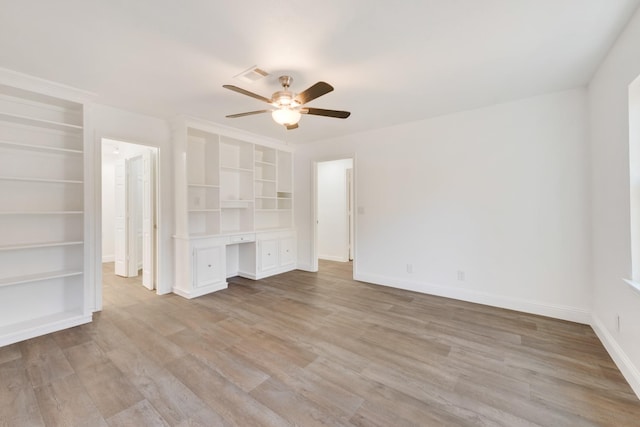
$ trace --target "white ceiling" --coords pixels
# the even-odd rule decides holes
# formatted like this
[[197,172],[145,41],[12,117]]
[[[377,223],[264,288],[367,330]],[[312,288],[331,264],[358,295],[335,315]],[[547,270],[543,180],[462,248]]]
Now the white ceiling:
[[[544,93],[576,87],[587,83],[605,54],[638,5],[640,0],[223,0],[0,0],[0,66],[97,93],[97,102],[162,117],[187,114],[290,142],[305,142],[402,123]],[[321,79],[335,86],[335,91],[309,103],[311,107],[349,110],[353,115],[346,120],[304,115],[298,130],[287,131],[275,124],[267,114],[227,120],[224,115],[269,107],[259,101],[221,88],[223,84],[234,84],[268,97],[278,89],[277,77],[283,73],[294,76],[293,91],[299,92]],[[244,83],[232,77],[255,64],[272,74],[257,83]]]

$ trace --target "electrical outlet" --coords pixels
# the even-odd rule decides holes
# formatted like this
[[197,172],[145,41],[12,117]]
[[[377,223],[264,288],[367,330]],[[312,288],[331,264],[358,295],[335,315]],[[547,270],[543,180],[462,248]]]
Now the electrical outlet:
[[465,272],[462,270],[458,270],[457,273],[457,280],[460,281],[465,281]]
[[406,268],[407,273],[413,273],[413,266],[412,264],[408,264],[407,263]]

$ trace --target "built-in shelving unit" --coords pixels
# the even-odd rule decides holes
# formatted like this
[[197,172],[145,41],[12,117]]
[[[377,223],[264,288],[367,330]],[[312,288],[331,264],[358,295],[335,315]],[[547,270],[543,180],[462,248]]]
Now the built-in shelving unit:
[[[262,144],[253,137],[244,138],[236,132],[218,129],[214,126],[200,121],[192,122],[186,120],[175,125],[174,136],[176,150],[176,183],[177,193],[186,186],[186,198],[178,197],[176,204],[176,279],[175,292],[189,298],[218,290],[226,286],[226,276],[232,272],[252,278],[262,277],[293,268],[295,257],[271,271],[259,272],[257,258],[259,254],[255,247],[261,244],[262,232],[275,231],[293,233],[292,153],[288,150],[274,147],[279,143]],[[276,250],[264,252],[275,257]],[[279,245],[277,236],[268,236]],[[292,253],[290,246],[283,253]],[[238,245],[244,248],[254,248],[239,250]]]
[[80,103],[0,84],[0,196],[0,316],[0,346],[64,328],[88,322],[91,318],[86,296],[84,233],[84,105]]

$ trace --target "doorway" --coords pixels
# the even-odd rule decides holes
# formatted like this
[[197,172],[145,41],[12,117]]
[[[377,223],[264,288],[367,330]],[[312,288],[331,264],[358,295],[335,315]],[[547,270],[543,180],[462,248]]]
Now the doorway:
[[354,161],[352,157],[314,162],[315,193],[314,198],[315,203],[314,213],[315,223],[314,244],[315,250],[314,261],[316,269],[329,265],[328,262],[336,262],[351,266],[351,262],[355,257],[355,219],[354,215],[355,197]]
[[103,268],[103,272],[110,272],[122,278],[140,278],[130,283],[138,283],[150,290],[157,289],[157,215],[157,170],[158,148],[104,138],[101,145],[102,188],[102,263],[113,263],[113,268]]

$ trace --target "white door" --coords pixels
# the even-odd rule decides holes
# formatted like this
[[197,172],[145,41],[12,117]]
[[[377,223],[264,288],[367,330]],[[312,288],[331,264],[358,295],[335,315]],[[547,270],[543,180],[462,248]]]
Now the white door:
[[152,152],[147,151],[143,153],[143,171],[142,178],[143,180],[142,191],[142,284],[149,289],[154,289],[154,285],[155,281],[153,276],[154,268],[153,263],[154,233],[154,210],[155,200],[154,193]]
[[115,169],[115,249],[115,274],[124,277],[137,277],[139,260],[138,254],[143,252],[138,250],[141,245],[142,229],[141,224],[141,209],[136,209],[141,197],[139,178],[142,174],[142,156],[132,158],[116,160]]
[[115,163],[115,234],[114,242],[115,262],[115,274],[121,276],[128,277],[127,251],[127,235],[128,231],[127,223],[128,219],[127,210],[127,173],[126,160],[122,159],[117,159]]
[[142,156],[140,155],[127,159],[125,164],[127,181],[127,201],[126,205],[127,217],[127,269],[128,273],[127,277],[137,277],[142,259],[142,204],[141,200],[142,192],[142,179],[143,165]]

